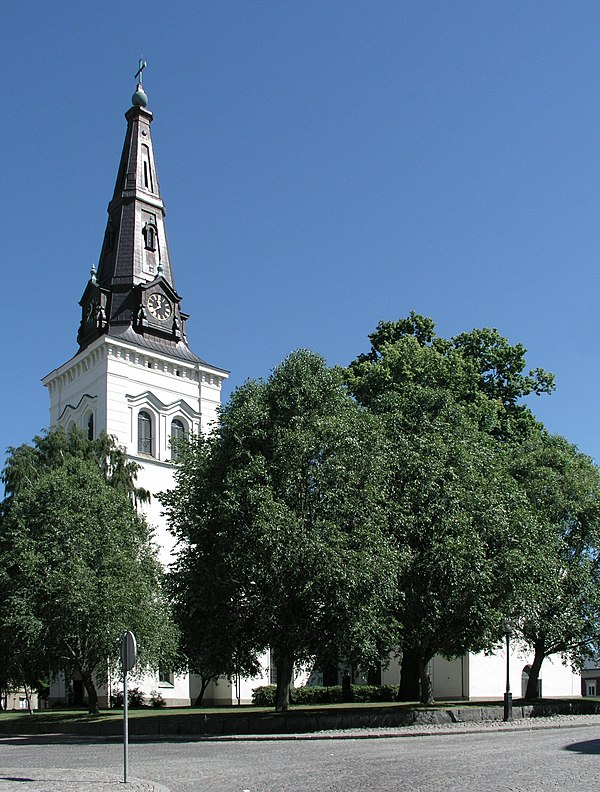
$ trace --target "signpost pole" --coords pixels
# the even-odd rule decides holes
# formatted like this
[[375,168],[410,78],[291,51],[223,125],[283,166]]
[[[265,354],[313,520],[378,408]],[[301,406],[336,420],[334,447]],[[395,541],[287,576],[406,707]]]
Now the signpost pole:
[[123,701],[124,709],[123,732],[124,756],[124,783],[128,783],[128,704],[127,681],[127,670],[124,668],[123,687]]
[[123,731],[124,761],[124,783],[128,783],[128,702],[127,679],[127,673],[135,667],[137,653],[135,637],[131,631],[126,631],[123,635],[121,643],[121,661],[123,672],[123,706],[124,710]]

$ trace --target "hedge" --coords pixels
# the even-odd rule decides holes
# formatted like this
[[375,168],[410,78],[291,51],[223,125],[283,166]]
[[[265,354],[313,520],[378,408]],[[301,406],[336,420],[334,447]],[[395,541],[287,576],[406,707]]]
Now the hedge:
[[[342,686],[325,687],[321,686],[305,686],[290,689],[291,704],[320,704],[339,703],[343,702],[342,693]],[[390,702],[397,699],[398,691],[398,685],[385,685],[381,686],[365,685],[351,685],[352,700],[359,703],[370,702]],[[253,689],[252,698],[253,704],[257,706],[275,706],[276,685],[268,685]]]

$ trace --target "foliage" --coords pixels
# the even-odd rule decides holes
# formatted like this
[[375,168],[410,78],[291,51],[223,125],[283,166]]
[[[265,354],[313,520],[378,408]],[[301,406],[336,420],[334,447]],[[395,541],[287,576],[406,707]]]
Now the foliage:
[[451,394],[455,400],[470,407],[481,428],[499,439],[520,436],[536,423],[530,409],[521,400],[526,396],[551,393],[554,388],[554,376],[539,367],[525,374],[525,348],[520,344],[512,345],[494,329],[477,329],[446,339],[436,336],[434,321],[411,312],[408,318],[393,322],[381,322],[369,337],[371,348],[369,352],[358,356],[344,372],[351,391],[361,403],[377,410],[385,409],[386,397],[394,393],[403,393],[409,388],[439,391]]
[[122,690],[118,690],[111,693],[110,698],[110,708],[123,708],[124,696]]
[[163,571],[157,560],[147,524],[136,512],[131,499],[135,482],[123,479],[134,472],[126,464],[107,462],[107,457],[121,458],[109,442],[104,448],[109,457],[96,455],[101,445],[86,440],[78,433],[52,432],[31,448],[23,446],[13,452],[4,471],[7,490],[0,527],[0,555],[7,560],[0,576],[0,633],[4,647],[19,658],[32,657],[35,671],[79,673],[88,693],[90,710],[98,708],[95,681],[106,678],[107,660],[117,666],[121,635],[125,629],[132,629],[137,635],[140,665],[157,666],[164,656],[173,657],[177,636],[170,620],[168,603],[162,590]]
[[166,702],[160,692],[152,689],[150,696],[150,706],[156,709],[158,709],[166,707]]
[[[303,705],[341,703],[343,699],[341,685],[327,687],[319,686],[303,686],[290,689],[292,704]],[[393,702],[398,696],[398,685],[351,685],[353,702],[359,703],[378,702]],[[276,685],[254,687],[252,694],[252,703],[257,706],[274,706],[276,698]]]
[[80,459],[98,467],[106,484],[129,495],[136,504],[149,501],[150,495],[148,491],[135,485],[135,479],[139,468],[138,464],[128,459],[125,451],[117,446],[113,438],[104,433],[94,440],[88,440],[85,434],[75,426],[68,433],[60,426],[43,435],[34,437],[33,445],[24,444],[15,448],[10,446],[5,467],[2,472],[2,480],[5,486],[5,497],[4,508],[8,507],[13,497],[31,485],[47,472],[60,468],[69,459]]
[[339,379],[315,354],[300,350],[275,369],[268,381],[250,381],[236,391],[222,411],[220,425],[211,436],[194,440],[180,453],[176,490],[161,496],[180,546],[173,576],[177,612],[190,660],[216,674],[252,670],[261,651],[272,646],[278,675],[278,709],[287,709],[294,663],[340,655],[376,661],[390,644],[395,626],[386,606],[395,592],[396,555],[383,533],[385,491],[381,476],[382,439],[378,421],[361,409],[347,396]]
[[537,545],[532,553],[528,595],[513,625],[519,638],[534,649],[534,659],[529,678],[527,697],[534,698],[542,662],[546,656],[557,653],[577,667],[596,650],[600,639],[600,472],[591,460],[562,438],[540,430],[523,444],[510,450],[511,472],[526,493],[539,528]]
[[[142,690],[138,687],[128,688],[127,695],[128,708],[138,709],[146,706],[144,694]],[[124,698],[122,688],[111,693],[110,700],[110,704],[111,708],[123,708]],[[150,701],[151,706],[156,707],[160,707],[164,706],[164,700],[162,704],[155,704],[154,701],[158,698],[162,699],[161,695],[156,693],[156,691],[152,691]]]
[[[529,504],[506,468],[499,444],[535,431],[537,424],[528,408],[518,401],[527,394],[551,392],[552,376],[539,369],[524,375],[524,347],[511,345],[494,330],[475,330],[448,340],[436,337],[432,320],[414,314],[396,323],[382,322],[371,336],[371,352],[359,356],[344,373],[348,386],[359,402],[381,418],[389,444],[388,530],[398,546],[408,550],[408,565],[402,558],[396,614],[402,625],[403,672],[412,665],[422,701],[431,701],[431,683],[426,669],[428,661],[437,653],[450,657],[494,646],[503,616],[514,611],[523,596],[520,586],[531,546],[535,546],[535,530],[523,530],[530,522]],[[415,698],[415,689],[404,691],[407,698]]]
[[145,706],[145,700],[143,691],[139,687],[135,687],[128,690],[127,701],[128,699],[128,706],[132,708],[141,708]]

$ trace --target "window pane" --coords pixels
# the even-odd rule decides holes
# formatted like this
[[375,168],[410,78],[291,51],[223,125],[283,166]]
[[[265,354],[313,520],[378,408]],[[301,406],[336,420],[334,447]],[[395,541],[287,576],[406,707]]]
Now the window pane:
[[150,415],[146,412],[140,412],[138,416],[138,452],[150,455],[152,455],[152,420]]
[[182,440],[185,436],[185,428],[182,422],[178,419],[174,419],[171,424],[171,460],[177,460],[179,453],[177,446],[177,441]]

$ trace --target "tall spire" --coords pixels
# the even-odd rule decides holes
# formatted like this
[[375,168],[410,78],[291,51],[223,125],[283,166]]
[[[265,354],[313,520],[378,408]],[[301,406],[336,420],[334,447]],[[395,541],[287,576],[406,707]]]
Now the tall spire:
[[108,220],[97,271],[90,279],[81,300],[82,317],[78,338],[81,350],[103,334],[122,337],[137,344],[164,347],[167,352],[184,358],[195,357],[188,348],[185,336],[186,315],[181,313],[179,305],[181,299],[175,289],[165,227],[165,210],[159,187],[150,127],[154,116],[147,108],[148,99],[142,84],[142,75],[147,63],[141,58],[136,76],[137,84],[130,109],[125,113],[127,128],[113,195],[108,207]]

